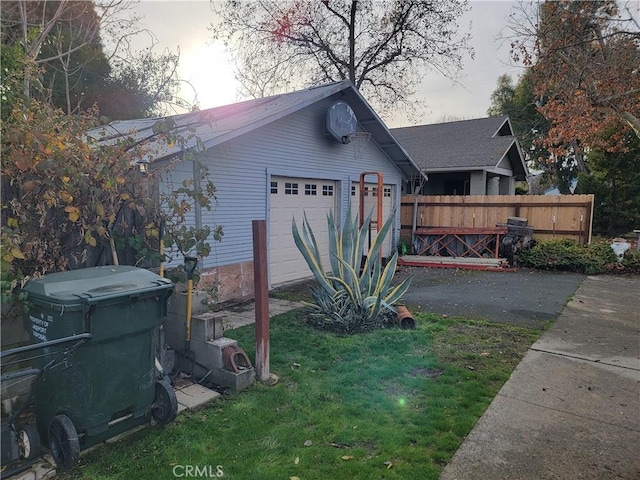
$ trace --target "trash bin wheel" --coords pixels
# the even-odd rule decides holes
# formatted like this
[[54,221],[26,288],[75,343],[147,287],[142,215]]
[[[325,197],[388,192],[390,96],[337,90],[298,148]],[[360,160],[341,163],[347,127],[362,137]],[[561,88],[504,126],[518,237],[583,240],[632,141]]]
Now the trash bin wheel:
[[23,425],[16,428],[19,457],[25,460],[31,460],[39,456],[41,452],[41,440],[37,428],[32,425]]
[[165,380],[160,380],[155,383],[155,397],[151,412],[153,419],[160,425],[165,425],[173,421],[176,417],[178,409],[177,399],[173,387]]
[[80,455],[80,446],[77,432],[72,422],[68,416],[62,414],[56,416],[51,420],[49,428],[49,444],[51,452],[57,466],[61,471],[65,471],[71,468],[77,461]]

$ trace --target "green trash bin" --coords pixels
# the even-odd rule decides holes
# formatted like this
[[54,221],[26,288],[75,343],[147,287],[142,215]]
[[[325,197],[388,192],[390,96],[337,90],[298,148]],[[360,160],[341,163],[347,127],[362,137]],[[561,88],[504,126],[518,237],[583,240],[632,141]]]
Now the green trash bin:
[[[175,394],[170,384],[159,377],[155,364],[159,341],[159,327],[166,316],[168,299],[173,290],[173,283],[147,270],[128,266],[104,266],[49,274],[40,279],[30,281],[25,287],[30,307],[25,317],[27,328],[34,342],[48,342],[62,338],[70,339],[62,346],[46,347],[39,360],[42,373],[33,385],[36,420],[41,439],[48,444],[55,461],[62,470],[70,468],[78,459],[80,450],[155,418],[160,425],[172,421],[178,411]],[[74,342],[74,337],[91,335],[91,339]]]

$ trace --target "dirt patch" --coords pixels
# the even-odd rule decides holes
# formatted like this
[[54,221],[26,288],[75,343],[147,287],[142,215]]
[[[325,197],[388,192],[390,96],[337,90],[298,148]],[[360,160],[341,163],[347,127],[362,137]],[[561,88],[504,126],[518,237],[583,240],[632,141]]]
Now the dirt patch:
[[302,280],[304,281],[297,282],[274,288],[270,292],[270,297],[275,298],[292,301],[305,301],[310,302],[314,299],[311,294],[311,288],[318,285],[315,280]]

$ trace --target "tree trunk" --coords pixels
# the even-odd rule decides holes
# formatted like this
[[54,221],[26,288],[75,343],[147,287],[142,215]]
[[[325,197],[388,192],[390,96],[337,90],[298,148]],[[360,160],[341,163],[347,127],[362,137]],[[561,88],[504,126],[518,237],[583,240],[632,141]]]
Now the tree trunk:
[[629,112],[624,111],[620,113],[621,117],[629,124],[638,138],[640,138],[640,119]]
[[351,6],[349,28],[349,78],[351,82],[355,87],[356,84],[356,79],[355,56],[355,28],[357,4],[357,0],[353,0]]

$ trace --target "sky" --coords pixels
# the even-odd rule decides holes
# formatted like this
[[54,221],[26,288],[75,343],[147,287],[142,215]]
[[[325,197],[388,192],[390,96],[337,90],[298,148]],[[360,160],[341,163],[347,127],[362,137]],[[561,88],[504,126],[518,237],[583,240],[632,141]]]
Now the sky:
[[[471,10],[460,19],[460,27],[468,31],[471,23],[472,45],[475,51],[475,58],[464,58],[464,67],[456,84],[436,72],[429,72],[415,95],[427,105],[419,111],[419,118],[410,119],[400,110],[382,118],[389,128],[405,126],[484,117],[490,105],[490,96],[496,87],[498,76],[509,73],[515,81],[522,71],[522,67],[511,65],[509,59],[509,45],[497,39],[512,9],[518,2],[503,0],[471,0],[470,4]],[[208,28],[214,19],[208,1],[178,0],[170,1],[142,0],[133,10],[142,17],[140,25],[154,33],[157,43],[152,48],[159,53],[165,49],[175,52],[180,49],[180,77],[190,82],[197,94],[197,102],[202,109],[233,103],[242,99],[237,94],[232,65],[222,45],[213,43]],[[148,36],[140,36],[134,45],[140,49],[150,46]],[[194,91],[186,86],[182,96],[189,101],[194,101]]]

